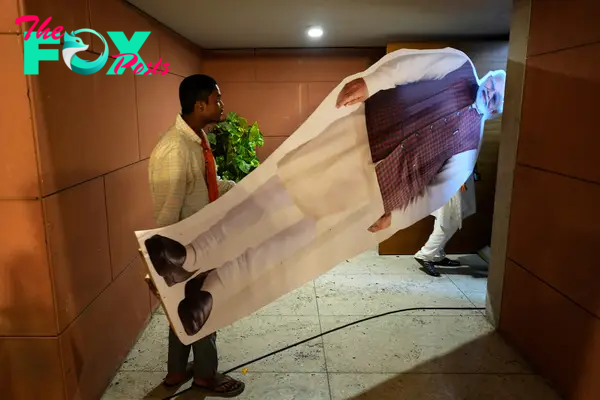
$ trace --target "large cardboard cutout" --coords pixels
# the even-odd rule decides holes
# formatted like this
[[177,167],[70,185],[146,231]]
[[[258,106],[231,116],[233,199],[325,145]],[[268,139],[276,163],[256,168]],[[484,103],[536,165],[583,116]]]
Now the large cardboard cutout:
[[[158,229],[135,232],[151,278],[155,284],[172,327],[182,343],[189,344],[252,313],[289,292],[327,272],[338,263],[372,248],[398,231],[409,226],[432,213],[451,198],[472,173],[478,150],[469,151],[459,155],[463,162],[460,167],[448,167],[446,173],[451,178],[435,188],[437,195],[427,197],[429,187],[424,190],[424,201],[411,203],[406,208],[392,212],[392,227],[373,234],[367,230],[385,211],[366,132],[363,103],[348,107],[336,108],[336,99],[344,85],[355,78],[366,76],[395,59],[432,52],[449,51],[460,53],[452,49],[438,50],[401,50],[388,54],[364,72],[347,77],[330,93],[311,116],[259,167],[223,196],[192,216],[176,224]],[[166,252],[183,267],[175,268],[159,259]]]

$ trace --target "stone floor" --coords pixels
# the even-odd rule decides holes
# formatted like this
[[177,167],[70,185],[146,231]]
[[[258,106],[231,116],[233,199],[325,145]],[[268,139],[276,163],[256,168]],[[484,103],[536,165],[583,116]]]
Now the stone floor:
[[[239,400],[335,400],[350,399],[373,400],[532,400],[556,400],[560,399],[495,332],[481,310],[457,311],[414,311],[381,317],[332,333],[248,366],[247,374],[236,371],[232,375],[246,381],[246,390]],[[471,267],[451,268],[439,279],[424,274],[412,257],[378,256],[375,251],[365,253],[334,268],[331,272],[260,310],[256,313],[219,332],[220,370],[226,370],[285,346],[364,317],[404,308],[423,307],[485,307],[485,262],[476,255],[456,257]],[[103,400],[156,398],[152,393],[166,373],[168,323],[161,307],[157,312],[106,392]],[[203,395],[190,390],[176,399],[205,399]]]

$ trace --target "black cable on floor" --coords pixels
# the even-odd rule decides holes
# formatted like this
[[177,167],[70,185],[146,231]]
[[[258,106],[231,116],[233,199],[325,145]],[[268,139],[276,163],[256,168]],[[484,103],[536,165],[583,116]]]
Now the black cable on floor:
[[[452,310],[456,311],[467,310],[485,310],[485,308],[477,307],[419,307],[415,308],[411,308],[395,310],[380,314],[371,316],[346,324],[327,331],[316,335],[267,354],[242,364],[223,372],[223,374],[228,374],[238,369],[242,368],[269,357],[295,347],[315,339],[326,335],[346,328],[355,325],[374,319],[393,314],[411,311],[427,310],[431,311]],[[168,400],[173,399],[192,389],[191,387],[163,399],[164,400]]]

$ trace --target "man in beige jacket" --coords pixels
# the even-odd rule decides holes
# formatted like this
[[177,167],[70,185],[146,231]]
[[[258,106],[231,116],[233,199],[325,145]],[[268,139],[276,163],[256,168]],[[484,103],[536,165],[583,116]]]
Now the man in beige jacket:
[[[205,160],[203,146],[207,146],[207,138],[203,129],[206,125],[223,120],[223,105],[219,88],[213,78],[203,75],[195,75],[184,78],[179,89],[179,94],[182,110],[171,127],[161,138],[151,155],[149,163],[149,178],[157,227],[169,226],[189,217],[203,208],[209,203],[209,190],[207,185]],[[218,358],[216,343],[216,332],[188,345],[183,345],[171,328],[169,334],[168,372],[163,385],[174,392],[193,376],[193,386],[211,397],[234,397],[244,392],[244,383],[217,372]],[[234,186],[233,182],[218,179],[219,196],[224,194]],[[187,370],[190,349],[194,352],[193,371]],[[148,278],[153,293],[157,294],[154,286]]]

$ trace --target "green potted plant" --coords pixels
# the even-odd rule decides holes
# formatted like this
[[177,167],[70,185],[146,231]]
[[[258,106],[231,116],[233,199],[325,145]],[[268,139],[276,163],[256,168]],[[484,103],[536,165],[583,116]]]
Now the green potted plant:
[[256,154],[256,147],[264,145],[264,138],[255,121],[252,125],[248,124],[247,120],[233,112],[230,112],[224,121],[216,124],[207,136],[213,152],[217,166],[217,174],[223,179],[238,182],[259,166],[260,163]]

